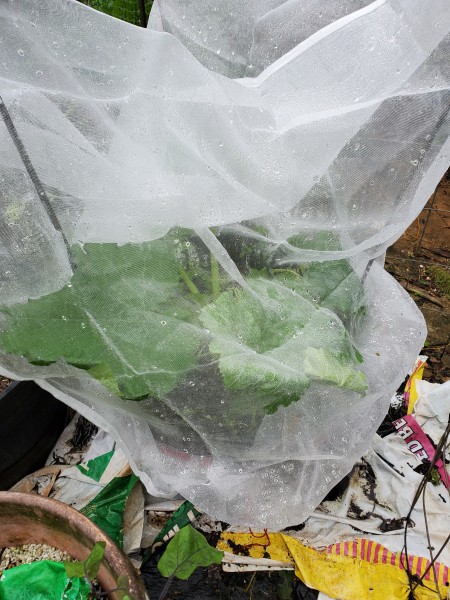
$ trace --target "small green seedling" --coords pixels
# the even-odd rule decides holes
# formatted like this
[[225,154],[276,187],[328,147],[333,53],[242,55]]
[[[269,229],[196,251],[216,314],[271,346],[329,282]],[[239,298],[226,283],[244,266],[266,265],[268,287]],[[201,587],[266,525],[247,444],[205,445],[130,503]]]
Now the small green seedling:
[[203,535],[189,524],[181,529],[169,543],[157,566],[159,571],[164,576],[169,578],[158,600],[163,600],[167,595],[170,585],[175,577],[184,580],[189,578],[196,568],[201,566],[205,567],[214,564],[220,564],[224,553],[210,546]]
[[89,585],[91,592],[92,598],[102,598],[106,597],[112,592],[116,592],[121,600],[134,600],[129,590],[128,576],[120,576],[117,581],[117,586],[115,589],[102,592],[97,591],[94,586],[94,582],[100,568],[104,555],[106,544],[105,542],[96,542],[91,552],[85,561],[78,561],[72,562],[64,561],[65,570],[68,578],[84,578]]

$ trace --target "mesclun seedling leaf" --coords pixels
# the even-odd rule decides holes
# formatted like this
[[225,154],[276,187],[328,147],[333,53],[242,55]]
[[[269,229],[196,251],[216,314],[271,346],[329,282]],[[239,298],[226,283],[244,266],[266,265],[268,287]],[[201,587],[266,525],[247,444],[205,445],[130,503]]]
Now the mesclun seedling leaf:
[[169,543],[157,566],[160,573],[165,577],[175,577],[181,579],[188,579],[195,569],[201,566],[208,566],[212,564],[220,564],[224,553],[210,546],[203,535],[189,524],[181,529]]
[[129,584],[129,580],[126,575],[118,576],[116,593],[120,600],[135,600],[130,591]]
[[5,316],[0,337],[0,347],[3,351],[25,356],[31,362],[37,364],[50,364],[61,359],[72,365],[87,370],[113,392],[127,399],[140,399],[150,394],[160,397],[174,388],[181,376],[194,366],[200,339],[199,329],[190,324],[195,321],[195,306],[184,298],[180,290],[178,266],[172,239],[166,238],[143,244],[128,244],[120,247],[113,244],[90,244],[72,249],[77,268],[71,281],[65,288],[37,300],[2,309]]
[[75,577],[80,578],[86,577],[91,583],[96,577],[105,553],[106,542],[102,541],[100,542],[96,542],[86,561],[78,561],[72,562],[64,561],[65,570],[68,577],[71,578]]
[[87,577],[92,581],[96,577],[102,561],[105,552],[106,542],[96,542],[85,563],[85,568]]
[[82,561],[76,561],[72,562],[64,561],[64,566],[66,571],[67,577],[72,578],[85,578],[85,563]]
[[[64,561],[64,566],[66,575],[69,579],[67,586],[62,597],[63,600],[80,600],[84,598],[91,598],[91,584],[96,578],[102,562],[104,555],[106,543],[102,542],[96,542],[86,561],[78,561],[72,562]],[[129,589],[129,580],[127,576],[123,575],[118,577],[116,586],[114,590],[118,598],[122,600],[135,600]]]

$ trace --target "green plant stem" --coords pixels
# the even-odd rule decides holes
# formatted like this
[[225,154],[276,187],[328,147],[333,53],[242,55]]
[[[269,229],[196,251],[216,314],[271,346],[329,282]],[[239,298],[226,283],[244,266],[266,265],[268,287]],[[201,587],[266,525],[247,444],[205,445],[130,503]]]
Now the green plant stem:
[[271,271],[273,273],[288,273],[297,277],[298,278],[302,277],[301,276],[297,271],[291,269],[277,268],[272,268]]
[[159,597],[159,600],[164,600],[166,597],[168,593],[170,587],[173,581],[175,575],[173,573],[167,580],[165,585]]
[[138,0],[139,8],[139,12],[140,26],[146,28],[147,26],[147,18],[146,11],[145,0]]
[[186,271],[181,267],[179,267],[179,274],[186,286],[193,296],[198,302],[202,302],[202,295]]
[[254,583],[256,576],[256,571],[254,571],[248,584],[244,591],[246,592],[244,593],[249,593],[250,590]]
[[220,294],[219,266],[218,262],[214,255],[211,254],[210,262],[211,264],[211,288],[212,296],[213,300],[216,300]]

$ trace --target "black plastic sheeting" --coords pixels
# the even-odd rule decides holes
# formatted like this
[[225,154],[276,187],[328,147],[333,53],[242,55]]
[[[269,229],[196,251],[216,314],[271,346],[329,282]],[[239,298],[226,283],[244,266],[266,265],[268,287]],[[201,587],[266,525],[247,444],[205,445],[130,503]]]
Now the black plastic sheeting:
[[0,395],[0,490],[7,490],[22,478],[45,465],[48,456],[67,422],[68,409],[66,405],[59,401],[32,381],[14,382]]

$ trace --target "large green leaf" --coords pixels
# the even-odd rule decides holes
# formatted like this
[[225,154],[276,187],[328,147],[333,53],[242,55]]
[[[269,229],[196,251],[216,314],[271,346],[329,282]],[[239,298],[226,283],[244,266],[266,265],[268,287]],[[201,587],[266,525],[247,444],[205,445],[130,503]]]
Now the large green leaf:
[[169,543],[164,553],[158,563],[158,569],[164,577],[176,577],[180,579],[188,579],[195,569],[201,566],[208,566],[212,564],[220,564],[224,553],[210,546],[203,535],[190,525],[185,525],[175,536]]
[[363,393],[366,388],[366,378],[358,367],[358,358],[343,324],[330,310],[315,305],[308,299],[302,298],[297,288],[288,287],[276,279],[270,280],[261,277],[249,281],[250,290],[225,291],[215,302],[203,308],[200,316],[201,320],[212,336],[210,351],[219,356],[219,367],[226,387],[234,391],[247,389],[251,390],[264,400],[266,412],[274,413],[280,405],[287,405],[299,399],[313,379]]
[[144,244],[129,244],[119,247],[113,244],[90,244],[73,249],[77,267],[71,281],[67,287],[45,297],[3,309],[4,317],[0,339],[0,347],[3,351],[25,356],[33,364],[50,364],[62,358],[71,365],[87,369],[108,387],[125,398],[136,399],[152,394],[159,397],[173,389],[182,375],[194,366],[200,339],[199,330],[188,322],[195,320],[195,307],[185,299],[180,291],[178,267],[172,241],[168,238]]
[[[81,0],[83,4],[85,4],[95,9],[110,15],[114,17],[136,25],[141,25],[140,19],[139,0]],[[146,15],[148,18],[152,4],[152,0],[145,0]]]
[[[263,233],[244,236],[234,248],[245,266],[247,289],[238,288],[221,273],[217,262],[191,230],[175,229],[162,239],[139,245],[90,244],[72,249],[77,268],[68,286],[43,298],[3,309],[0,349],[13,354],[23,355],[35,364],[50,364],[61,359],[72,365],[85,369],[115,394],[128,399],[139,399],[151,395],[160,399],[173,390],[198,361],[200,348],[204,349],[208,338],[210,352],[216,356],[224,385],[241,402],[247,389],[252,391],[251,413],[272,412],[299,399],[313,380],[363,393],[367,384],[358,364],[361,357],[355,352],[343,323],[361,312],[363,287],[347,260],[311,264],[280,264],[286,250],[265,239]],[[254,269],[263,259],[270,262],[270,268]],[[236,413],[241,421],[245,414],[238,406]],[[233,248],[232,232],[227,232],[228,242]]]

